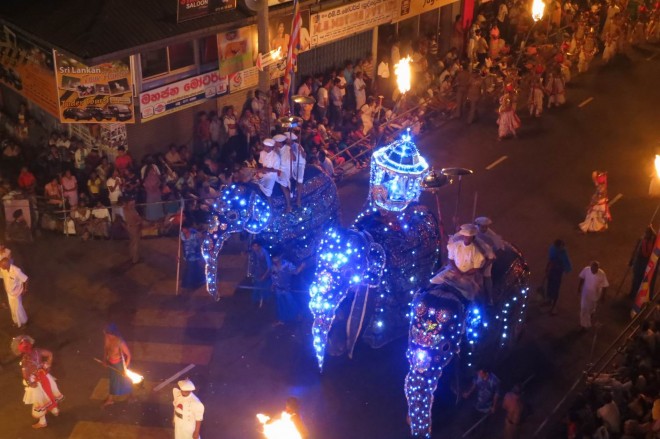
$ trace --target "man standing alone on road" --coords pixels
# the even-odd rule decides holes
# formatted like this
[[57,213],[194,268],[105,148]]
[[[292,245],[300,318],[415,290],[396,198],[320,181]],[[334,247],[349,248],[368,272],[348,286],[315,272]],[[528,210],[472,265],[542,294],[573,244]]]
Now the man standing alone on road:
[[604,301],[606,290],[609,285],[605,272],[599,266],[599,262],[594,261],[587,267],[583,268],[579,275],[580,279],[577,292],[581,295],[581,301],[580,322],[581,330],[584,331],[592,327],[592,316],[595,312],[598,301]]
[[173,396],[174,416],[173,420],[174,426],[174,435],[175,439],[200,439],[200,430],[204,412],[204,406],[193,392],[195,389],[194,383],[187,378],[178,382],[178,388],[173,388]]
[[463,398],[468,398],[476,390],[477,395],[475,405],[475,409],[482,414],[490,414],[495,413],[500,395],[500,379],[486,367],[481,367],[478,371],[471,387],[468,391],[463,393]]
[[21,269],[12,264],[8,257],[3,257],[0,261],[0,274],[4,283],[4,287],[8,297],[8,302],[13,322],[16,327],[20,328],[27,323],[28,318],[22,304],[22,295],[27,292],[27,285],[28,277],[23,273]]
[[128,199],[124,206],[124,216],[129,237],[129,249],[131,261],[132,264],[137,264],[139,261],[139,245],[141,233],[142,219],[135,207],[135,199]]

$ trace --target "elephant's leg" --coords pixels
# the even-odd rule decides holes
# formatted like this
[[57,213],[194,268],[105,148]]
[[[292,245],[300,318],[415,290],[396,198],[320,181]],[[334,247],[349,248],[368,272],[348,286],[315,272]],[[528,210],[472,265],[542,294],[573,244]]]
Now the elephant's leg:
[[218,256],[224,243],[224,239],[220,239],[214,240],[211,236],[207,236],[202,245],[202,253],[205,263],[205,270],[207,291],[215,300],[219,300],[217,288]]

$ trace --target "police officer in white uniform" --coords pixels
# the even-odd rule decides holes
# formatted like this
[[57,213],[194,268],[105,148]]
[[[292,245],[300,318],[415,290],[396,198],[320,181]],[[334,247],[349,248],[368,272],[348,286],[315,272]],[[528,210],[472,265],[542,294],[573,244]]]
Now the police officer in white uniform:
[[189,379],[185,379],[178,382],[178,388],[173,389],[174,422],[175,439],[200,439],[200,430],[204,412],[204,406],[193,392],[195,388],[194,384]]

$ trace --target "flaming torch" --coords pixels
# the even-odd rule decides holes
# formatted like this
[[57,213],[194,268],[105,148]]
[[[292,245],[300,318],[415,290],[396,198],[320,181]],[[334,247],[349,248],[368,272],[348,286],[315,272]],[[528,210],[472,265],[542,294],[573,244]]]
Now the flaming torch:
[[133,384],[137,384],[141,383],[144,379],[145,378],[141,375],[137,373],[126,368],[125,371],[125,376],[131,380]]
[[272,419],[268,416],[261,414],[256,415],[258,420],[263,426],[263,433],[266,439],[302,439],[302,436],[291,419],[291,414],[286,412],[282,412],[279,419]]
[[545,5],[545,3],[541,0],[534,0],[532,6],[532,11],[531,11],[534,22],[536,22],[542,19],[544,15]]
[[395,65],[394,70],[396,75],[396,79],[397,85],[399,92],[403,95],[411,89],[411,71],[410,64],[412,60],[410,56],[405,57],[407,58],[403,58]]

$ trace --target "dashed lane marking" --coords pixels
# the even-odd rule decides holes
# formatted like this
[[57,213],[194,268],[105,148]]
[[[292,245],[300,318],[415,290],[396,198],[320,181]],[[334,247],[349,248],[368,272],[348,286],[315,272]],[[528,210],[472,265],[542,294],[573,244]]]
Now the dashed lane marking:
[[171,437],[172,431],[170,428],[150,427],[139,426],[127,424],[117,424],[97,422],[81,421],[77,423],[68,439],[87,439],[91,438],[98,439],[161,439]]
[[204,311],[200,312],[181,310],[147,309],[139,309],[135,315],[133,321],[133,326],[147,326],[162,327],[185,328],[189,327],[200,328],[219,328],[223,325],[225,314],[221,312]]
[[129,346],[135,359],[140,361],[149,362],[174,363],[184,364],[191,363],[201,365],[206,365],[210,363],[214,347],[210,346],[185,344],[150,343],[148,342],[128,342]]
[[658,55],[657,51],[656,53],[646,58],[646,61],[650,61]]
[[495,161],[490,164],[484,169],[489,170],[490,170],[507,159],[508,159],[508,156],[504,155]]
[[594,97],[589,97],[578,105],[579,108],[581,108],[585,106],[590,103],[590,102],[594,100]]
[[609,201],[608,206],[610,206],[611,207],[613,205],[623,197],[623,195],[622,193],[618,193],[613,199]]

